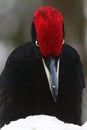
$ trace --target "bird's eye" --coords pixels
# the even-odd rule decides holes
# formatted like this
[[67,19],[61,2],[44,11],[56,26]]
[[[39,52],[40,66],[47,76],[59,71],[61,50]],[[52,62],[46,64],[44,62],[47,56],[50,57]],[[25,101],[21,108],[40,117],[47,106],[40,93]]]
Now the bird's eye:
[[38,48],[39,46],[38,41],[36,39],[35,44]]
[[62,46],[65,42],[65,40],[63,39]]

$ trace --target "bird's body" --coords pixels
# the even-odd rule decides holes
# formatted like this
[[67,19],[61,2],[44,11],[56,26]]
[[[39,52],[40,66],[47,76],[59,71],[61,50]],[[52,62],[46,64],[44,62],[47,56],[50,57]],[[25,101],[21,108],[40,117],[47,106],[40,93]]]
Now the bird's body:
[[7,61],[4,69],[0,77],[0,122],[1,124],[8,123],[13,120],[14,120],[26,117],[26,116],[31,115],[43,114],[55,116],[59,119],[65,121],[63,122],[68,122],[77,124],[81,124],[81,114],[82,96],[82,92],[84,85],[84,81],[83,70],[79,56],[75,49],[64,43],[61,53],[60,57],[59,70],[59,84],[57,100],[58,101],[54,102],[52,95],[50,91],[49,85],[44,67],[42,60],[42,57],[39,48],[35,46],[34,42],[29,42],[19,47],[12,52]]

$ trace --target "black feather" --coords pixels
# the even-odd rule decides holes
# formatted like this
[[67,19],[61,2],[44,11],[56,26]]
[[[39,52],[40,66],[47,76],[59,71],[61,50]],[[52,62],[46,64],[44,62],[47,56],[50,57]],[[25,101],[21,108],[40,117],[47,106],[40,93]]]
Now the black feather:
[[41,55],[39,51],[39,48],[36,47],[33,42],[29,42],[19,47],[12,52],[7,61],[4,69],[0,77],[0,123],[1,127],[2,125],[10,122],[11,121],[16,120],[20,118],[24,118],[27,116],[37,114],[45,114],[55,116],[59,119],[65,121],[63,122],[68,122],[77,124],[81,125],[82,97],[82,91],[85,86],[84,79],[83,69],[82,66],[78,53],[71,47],[66,44],[64,44],[62,50],[60,58],[60,62],[59,83],[59,92],[57,102],[55,103],[53,99],[50,91],[48,82],[44,68],[42,61]]

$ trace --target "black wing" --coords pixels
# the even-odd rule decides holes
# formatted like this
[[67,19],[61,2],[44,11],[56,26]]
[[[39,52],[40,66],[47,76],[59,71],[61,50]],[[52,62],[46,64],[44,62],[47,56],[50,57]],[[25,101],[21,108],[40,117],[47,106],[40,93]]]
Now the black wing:
[[[31,95],[30,89],[29,88],[29,84],[32,84],[32,71],[37,63],[35,58],[35,54],[34,45],[32,43],[28,43],[21,46],[14,50],[8,58],[4,69],[1,75],[0,76],[0,124],[1,126],[6,123],[9,123],[10,121],[18,119],[20,116],[21,115],[22,117],[26,117],[28,113],[27,112],[29,108],[27,106],[27,100],[30,100],[29,99],[29,94]],[[24,111],[26,107],[26,112],[24,112]],[[28,82],[30,81],[31,83]],[[25,98],[26,100],[24,100]],[[18,112],[19,110],[19,114]]]
[[58,108],[60,112],[58,116],[60,117],[58,118],[66,122],[78,124],[81,124],[81,119],[82,103],[82,99],[83,89],[85,86],[84,76],[83,67],[79,56],[76,50],[66,44],[65,45],[64,43],[63,48],[60,60],[60,77],[59,82],[60,80],[59,87],[58,104]]

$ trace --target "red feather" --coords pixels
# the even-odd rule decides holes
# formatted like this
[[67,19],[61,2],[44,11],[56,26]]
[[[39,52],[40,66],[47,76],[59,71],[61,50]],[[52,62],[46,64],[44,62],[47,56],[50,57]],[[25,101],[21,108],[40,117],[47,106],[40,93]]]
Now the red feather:
[[51,55],[56,56],[58,57],[60,54],[62,47],[63,36],[63,32],[61,31],[63,31],[62,26],[63,28],[63,17],[59,11],[54,8],[48,6],[46,7],[42,7],[37,10],[34,14],[34,21],[37,37],[38,43],[40,48],[41,54],[45,57],[47,57]]

